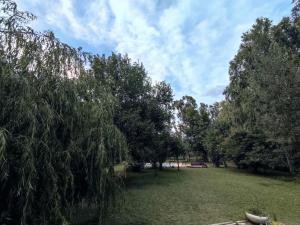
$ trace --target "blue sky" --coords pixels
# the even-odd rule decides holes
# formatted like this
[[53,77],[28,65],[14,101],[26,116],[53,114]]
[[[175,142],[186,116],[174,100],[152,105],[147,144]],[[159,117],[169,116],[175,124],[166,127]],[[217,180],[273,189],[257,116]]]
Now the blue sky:
[[268,17],[276,23],[284,16],[288,16],[292,6],[290,0],[158,0],[17,0],[19,7],[35,14],[38,18],[32,25],[39,31],[52,30],[59,39],[75,47],[81,46],[87,51],[108,55],[112,52],[126,53],[135,61],[142,62],[153,81],[165,80],[171,84],[174,90],[175,98],[179,98],[184,95],[191,95],[196,98],[198,102],[203,102],[211,104],[224,98],[222,94],[224,88],[228,83],[228,70],[230,59],[231,61],[239,48],[241,34],[248,30],[258,17]]

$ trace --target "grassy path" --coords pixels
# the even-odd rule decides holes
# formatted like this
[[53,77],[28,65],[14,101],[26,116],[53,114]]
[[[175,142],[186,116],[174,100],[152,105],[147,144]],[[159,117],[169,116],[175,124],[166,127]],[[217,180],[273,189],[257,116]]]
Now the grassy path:
[[241,219],[243,219],[243,212],[252,207],[258,207],[263,208],[272,215],[275,214],[277,218],[288,225],[300,225],[300,183],[292,181],[285,181],[278,179],[254,175],[231,169],[220,169],[210,168],[208,169],[184,169],[178,173],[175,169],[161,172],[155,177],[152,171],[147,171],[141,174],[131,174],[127,181],[127,186],[125,194],[125,204],[108,223],[108,225],[165,225],[169,224],[176,225],[205,225],[213,223]]

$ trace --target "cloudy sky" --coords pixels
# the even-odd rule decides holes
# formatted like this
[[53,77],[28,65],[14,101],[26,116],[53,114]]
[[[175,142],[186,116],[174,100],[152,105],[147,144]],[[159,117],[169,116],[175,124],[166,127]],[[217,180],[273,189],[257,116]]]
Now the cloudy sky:
[[161,0],[18,0],[17,2],[20,8],[33,12],[39,18],[32,25],[40,31],[47,30],[52,30],[59,39],[75,47],[81,46],[87,51],[108,55],[113,51],[127,54],[135,61],[142,62],[153,81],[164,80],[172,84],[176,98],[186,95],[192,95],[200,102],[211,103],[223,99],[222,93],[224,88],[228,83],[228,68],[229,62],[234,56],[239,46],[242,33],[248,30],[258,17],[267,17],[277,22],[284,16],[288,16],[291,9],[291,0]]

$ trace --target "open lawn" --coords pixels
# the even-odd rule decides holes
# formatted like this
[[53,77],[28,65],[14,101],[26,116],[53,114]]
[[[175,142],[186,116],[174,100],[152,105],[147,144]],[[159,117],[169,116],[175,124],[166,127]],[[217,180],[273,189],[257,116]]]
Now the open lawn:
[[277,219],[289,225],[300,225],[300,185],[299,181],[290,181],[274,178],[255,175],[244,172],[234,169],[225,169],[210,168],[206,169],[183,169],[178,173],[175,169],[171,169],[160,172],[155,177],[153,171],[149,170],[139,174],[130,174],[126,182],[125,203],[123,207],[109,221],[107,225],[204,225],[226,221],[244,219],[244,211],[250,208],[257,207],[262,208],[271,215],[275,214]]

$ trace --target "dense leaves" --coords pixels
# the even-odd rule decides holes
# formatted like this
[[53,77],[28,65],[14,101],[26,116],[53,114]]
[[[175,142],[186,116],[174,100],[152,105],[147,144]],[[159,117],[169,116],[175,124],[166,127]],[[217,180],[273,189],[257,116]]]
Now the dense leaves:
[[165,147],[170,133],[170,124],[172,116],[173,102],[173,96],[171,86],[163,82],[159,82],[153,86],[145,71],[143,65],[135,63],[132,64],[127,56],[113,54],[108,58],[96,56],[92,62],[92,68],[95,73],[96,79],[99,83],[107,83],[117,100],[117,105],[114,117],[114,122],[125,135],[128,143],[130,160],[134,162],[151,162],[155,163],[164,161],[168,155],[168,151]]
[[0,64],[0,163],[1,170],[0,189],[0,224],[66,224],[70,219],[73,207],[84,201],[89,204],[94,204],[98,206],[99,222],[103,219],[106,210],[113,201],[114,191],[118,189],[118,183],[114,175],[113,167],[116,159],[126,156],[126,141],[122,134],[114,124],[113,117],[115,110],[115,99],[104,84],[96,82],[94,72],[84,70],[84,64],[85,54],[60,42],[50,33],[37,33],[22,24],[33,17],[31,14],[18,11],[15,3],[8,1],[2,1]]
[[[276,26],[267,18],[259,18],[251,29],[242,35],[242,42],[235,58],[231,61],[229,70],[230,82],[224,93],[227,100],[216,104],[209,107],[209,117],[203,112],[207,112],[204,107],[198,111],[195,100],[191,97],[185,97],[176,104],[179,111],[179,117],[182,121],[180,125],[185,137],[189,142],[192,150],[196,143],[202,143],[210,161],[218,167],[223,164],[227,165],[227,161],[232,160],[238,167],[255,170],[283,170],[293,172],[300,171],[300,151],[299,147],[300,141],[300,74],[299,70],[300,58],[299,52],[300,46],[300,32],[299,1],[294,1],[294,6],[291,17],[285,17]],[[200,144],[193,151],[201,149]],[[200,116],[202,111],[202,121]]]
[[179,100],[174,102],[178,113],[179,124],[178,125],[183,138],[187,146],[187,152],[188,156],[196,156],[196,157],[200,156],[204,161],[208,161],[208,155],[207,150],[205,146],[204,140],[209,126],[209,114],[207,104],[201,103],[199,108],[194,98],[190,96],[184,96]]
[[2,7],[1,19],[0,72],[0,165],[1,169],[0,190],[0,224],[45,224],[57,225],[69,223],[72,217],[72,210],[81,204],[97,206],[99,223],[101,223],[111,205],[118,201],[115,194],[120,184],[114,173],[114,165],[126,159],[135,162],[149,162],[162,164],[169,155],[170,147],[171,124],[173,105],[173,96],[171,86],[162,81],[153,85],[141,64],[131,62],[127,55],[123,56],[114,53],[108,57],[88,54],[60,42],[51,32],[37,33],[25,24],[35,18],[31,13],[18,11],[16,4],[9,0],[1,1]]
[[227,166],[226,162],[227,158],[227,155],[224,146],[225,142],[225,138],[227,137],[229,132],[230,124],[228,120],[228,116],[226,113],[226,107],[228,107],[226,102],[222,102],[220,103],[216,103],[209,108],[210,122],[210,124],[207,133],[205,137],[205,145],[208,151],[208,155],[212,163],[217,167],[221,166],[222,165]]
[[227,120],[230,125],[230,131],[222,141],[223,147],[238,166],[246,168],[262,169],[287,169],[291,172],[299,171],[300,152],[299,148],[300,134],[300,79],[299,66],[300,60],[299,49],[300,45],[299,38],[299,2],[295,2],[295,6],[293,10],[291,18],[287,17],[282,19],[277,25],[273,25],[269,19],[265,18],[258,19],[250,31],[246,32],[242,38],[242,43],[238,52],[234,59],[230,65],[230,83],[225,92],[227,99],[227,107],[221,110],[230,115]]

